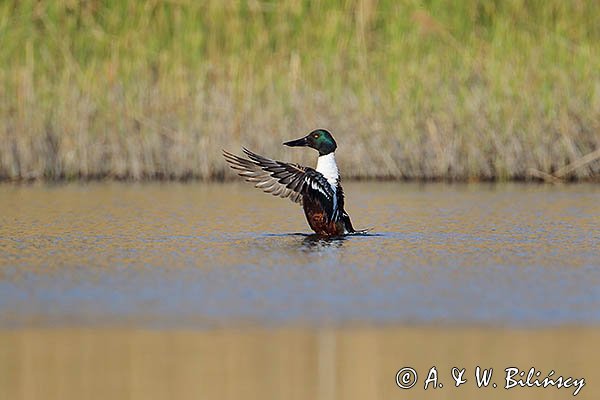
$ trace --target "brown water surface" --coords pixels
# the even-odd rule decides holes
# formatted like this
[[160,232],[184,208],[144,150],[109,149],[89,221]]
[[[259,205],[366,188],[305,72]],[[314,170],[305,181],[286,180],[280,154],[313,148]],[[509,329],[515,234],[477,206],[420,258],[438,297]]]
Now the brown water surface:
[[527,185],[467,185],[380,183],[347,183],[347,209],[357,227],[374,227],[370,235],[323,241],[310,236],[301,208],[289,201],[266,195],[246,184],[174,184],[93,183],[67,185],[1,186],[0,200],[0,326],[113,325],[193,327],[232,326],[254,324],[262,326],[305,325],[389,324],[427,322],[527,325],[597,324],[600,320],[600,185],[549,186]]
[[[373,227],[371,234],[329,241],[311,237],[298,205],[265,195],[245,184],[93,183],[65,185],[0,186],[0,399],[288,399],[396,399],[407,398],[472,399],[572,399],[574,389],[504,388],[505,367],[517,367],[526,372],[534,366],[541,376],[584,378],[586,384],[576,398],[595,399],[600,397],[600,329],[600,187],[592,185],[545,186],[529,185],[466,185],[382,183],[347,183],[347,208],[356,227]],[[410,390],[399,389],[395,382],[396,371],[410,365],[420,374],[418,384]],[[494,368],[493,387],[478,389],[474,376],[475,367]],[[422,390],[430,367],[436,367],[444,388]],[[467,383],[455,389],[450,373],[453,367],[466,368]]]

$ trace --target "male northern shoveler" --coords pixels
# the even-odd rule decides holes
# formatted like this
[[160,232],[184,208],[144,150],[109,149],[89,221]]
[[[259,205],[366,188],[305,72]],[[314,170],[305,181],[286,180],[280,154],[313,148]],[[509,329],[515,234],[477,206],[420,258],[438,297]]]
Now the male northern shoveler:
[[282,143],[287,146],[300,147],[310,147],[319,151],[319,156],[316,169],[295,164],[272,160],[256,154],[243,147],[243,151],[250,159],[242,158],[223,150],[224,157],[233,169],[238,170],[238,174],[250,182],[254,182],[256,187],[268,193],[284,198],[288,197],[294,202],[302,204],[309,225],[318,235],[337,236],[353,233],[364,233],[354,229],[349,216],[344,210],[344,195],[334,154],[337,147],[335,140],[327,130],[319,129],[310,132],[306,137]]

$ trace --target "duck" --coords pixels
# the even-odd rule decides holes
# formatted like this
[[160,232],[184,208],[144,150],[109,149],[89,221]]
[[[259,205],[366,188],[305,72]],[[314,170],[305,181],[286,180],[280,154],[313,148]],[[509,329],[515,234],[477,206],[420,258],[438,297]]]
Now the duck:
[[306,219],[310,227],[317,235],[331,237],[365,233],[368,230],[355,230],[348,214],[344,209],[344,193],[341,183],[341,178],[335,158],[337,144],[331,133],[325,129],[315,129],[305,136],[295,140],[284,142],[283,145],[291,147],[307,147],[317,150],[319,155],[316,168],[280,161],[273,160],[255,153],[242,146],[242,150],[247,158],[240,157],[223,149],[223,155],[229,166],[248,182],[254,183],[256,187],[267,193],[299,203],[303,208]]

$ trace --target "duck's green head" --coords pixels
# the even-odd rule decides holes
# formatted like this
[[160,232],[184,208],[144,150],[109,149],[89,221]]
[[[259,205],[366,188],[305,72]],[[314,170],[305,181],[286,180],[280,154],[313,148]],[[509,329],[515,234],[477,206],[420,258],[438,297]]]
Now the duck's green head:
[[283,143],[284,145],[294,147],[310,147],[315,149],[319,151],[319,155],[324,155],[329,154],[335,151],[337,147],[337,145],[331,133],[324,129],[316,129],[311,132],[306,136],[299,139],[286,142]]

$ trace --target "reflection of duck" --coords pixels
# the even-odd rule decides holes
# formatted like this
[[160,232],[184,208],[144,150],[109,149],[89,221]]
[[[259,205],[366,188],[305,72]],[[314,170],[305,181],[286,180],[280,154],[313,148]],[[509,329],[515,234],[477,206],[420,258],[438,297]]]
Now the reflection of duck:
[[288,197],[293,201],[302,204],[309,225],[318,235],[337,236],[356,232],[351,223],[349,215],[344,211],[344,195],[334,154],[337,147],[335,140],[327,130],[317,129],[300,139],[285,142],[284,145],[296,147],[302,146],[313,148],[320,152],[316,169],[269,159],[256,154],[245,148],[242,149],[249,159],[239,157],[223,150],[224,157],[233,169],[238,170],[238,174],[264,191],[283,198]]
[[302,241],[302,246],[304,249],[308,249],[312,250],[317,249],[340,248],[343,244],[347,237],[341,236],[325,236],[316,234],[312,234],[304,237]]

